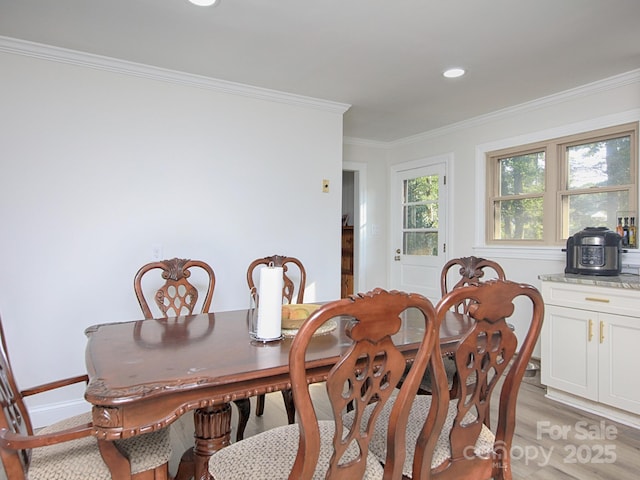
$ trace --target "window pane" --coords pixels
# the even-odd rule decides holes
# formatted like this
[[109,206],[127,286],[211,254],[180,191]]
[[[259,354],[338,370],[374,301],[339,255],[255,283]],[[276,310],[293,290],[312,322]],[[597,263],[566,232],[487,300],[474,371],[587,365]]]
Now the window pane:
[[404,232],[403,237],[403,244],[404,249],[403,253],[406,255],[423,255],[430,256],[434,255],[437,256],[438,252],[438,232]]
[[421,202],[429,200],[438,200],[438,175],[433,175],[431,176],[424,176],[406,180],[404,182],[404,203]]
[[438,228],[438,205],[435,203],[429,203],[421,205],[404,206],[404,229],[429,228]]
[[618,211],[626,211],[629,207],[629,196],[627,191],[621,192],[608,192],[589,194],[571,195],[567,196],[568,206],[568,226],[569,236],[587,227],[606,226],[615,231],[617,220],[616,216]]
[[617,138],[575,146],[567,147],[566,151],[568,160],[568,189],[573,189],[622,185],[632,183],[630,176],[630,136]]
[[496,239],[507,240],[539,240],[543,238],[543,201],[542,197],[517,200],[498,201],[495,205],[496,224],[500,230],[496,232]]
[[539,193],[543,192],[545,187],[544,179],[545,163],[545,151],[539,152],[505,158],[499,160],[499,171],[500,177],[499,184],[499,196]]

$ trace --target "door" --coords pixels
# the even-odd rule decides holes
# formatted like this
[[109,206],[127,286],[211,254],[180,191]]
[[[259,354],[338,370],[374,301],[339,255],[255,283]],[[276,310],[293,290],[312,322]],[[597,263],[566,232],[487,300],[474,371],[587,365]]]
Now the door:
[[637,364],[632,360],[633,354],[640,343],[640,327],[638,318],[634,317],[601,313],[599,319],[598,331],[599,341],[599,401],[640,415],[640,387],[635,379],[637,378]]
[[541,353],[542,365],[541,378],[542,384],[555,388],[589,399],[598,401],[598,313],[590,311],[551,305],[545,305],[545,318],[542,329],[541,342]]
[[441,162],[420,166],[399,165],[392,173],[391,198],[391,212],[390,216],[392,233],[391,246],[393,250],[391,257],[391,288],[404,291],[421,293],[434,302],[440,298],[440,272],[446,260],[446,198],[446,162]]

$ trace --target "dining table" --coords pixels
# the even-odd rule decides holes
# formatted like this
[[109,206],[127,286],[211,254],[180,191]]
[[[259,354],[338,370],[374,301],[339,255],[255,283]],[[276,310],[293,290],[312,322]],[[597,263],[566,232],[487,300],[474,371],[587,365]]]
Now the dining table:
[[[249,332],[250,310],[246,309],[167,318],[97,324],[87,328],[86,363],[89,379],[84,398],[92,405],[94,435],[100,440],[115,440],[132,437],[167,427],[187,412],[193,412],[195,444],[182,457],[176,480],[185,478],[208,479],[208,461],[211,455],[231,442],[231,401],[291,388],[289,373],[289,351],[293,340],[290,334],[279,340],[265,343],[251,339]],[[349,317],[340,317],[311,340],[307,355],[307,375],[309,383],[326,381],[328,372],[352,343],[345,333],[345,323],[353,320]],[[403,313],[402,327],[392,339],[409,363],[415,357],[424,333],[423,322],[417,314],[410,309]],[[445,318],[440,329],[440,344],[444,355],[452,351],[472,323],[467,316],[452,314]]]

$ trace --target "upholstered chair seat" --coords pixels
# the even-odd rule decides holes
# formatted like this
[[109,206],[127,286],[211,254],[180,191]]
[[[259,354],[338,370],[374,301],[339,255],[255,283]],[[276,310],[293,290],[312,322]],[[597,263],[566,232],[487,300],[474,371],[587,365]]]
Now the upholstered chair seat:
[[[96,438],[90,436],[66,442],[39,448],[33,449],[29,471],[29,480],[111,480],[111,475],[107,466],[103,461],[98,447]],[[116,441],[117,448],[130,460],[132,475],[156,468],[168,463],[171,452],[169,429],[165,428],[157,431],[123,440]],[[90,412],[72,417],[39,430],[37,435],[43,435],[89,423],[93,420]]]
[[85,382],[89,380],[86,374],[50,382],[25,389],[19,388],[13,374],[2,324],[0,320],[0,454],[7,479],[12,480],[122,480],[165,480],[169,478],[168,463],[171,456],[170,427],[122,440],[98,440],[94,433],[91,411],[68,418],[35,431],[24,398]]
[[[414,401],[408,420],[406,432],[406,445],[415,445],[425,420],[431,407],[432,395],[418,395]],[[451,457],[449,438],[457,411],[457,400],[450,400],[446,419],[435,448],[431,464],[431,469],[435,469]],[[370,452],[376,456],[380,462],[384,462],[387,455],[386,440],[389,417],[394,404],[392,400],[383,407],[380,413],[379,424],[369,446]],[[493,450],[495,437],[489,428],[483,425],[475,445],[474,454],[479,457],[490,455]],[[414,449],[407,449],[405,460],[402,471],[404,476],[411,478],[414,455]],[[350,412],[343,417],[345,428],[349,428],[353,421],[354,412]],[[464,418],[463,423],[472,423],[476,418],[469,412]],[[372,409],[369,405],[363,415],[363,420],[367,422]]]
[[[297,455],[299,438],[299,425],[286,425],[274,428],[246,439],[241,442],[230,445],[215,453],[208,466],[214,480],[262,479],[269,480],[288,479]],[[334,421],[320,421],[320,450],[319,459],[312,480],[324,480],[333,450]],[[383,473],[383,468],[374,454],[370,451],[367,457],[367,464],[363,480],[381,480]],[[345,454],[344,460],[348,461],[357,457],[357,448],[355,444]]]

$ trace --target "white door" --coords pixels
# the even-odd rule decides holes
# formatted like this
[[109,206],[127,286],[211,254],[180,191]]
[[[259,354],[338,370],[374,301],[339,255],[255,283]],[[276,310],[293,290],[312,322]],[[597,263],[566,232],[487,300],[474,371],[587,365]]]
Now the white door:
[[602,403],[608,404],[636,414],[640,414],[640,387],[636,381],[630,380],[637,377],[637,367],[633,361],[629,361],[632,354],[640,343],[640,326],[637,317],[600,313],[598,329],[599,339],[599,393],[598,400]]
[[543,384],[555,388],[589,399],[597,401],[598,397],[598,314],[590,311],[551,305],[545,305],[545,316],[541,338],[541,355],[542,363],[541,380]]
[[421,293],[434,302],[440,298],[440,272],[446,260],[446,221],[447,217],[446,170],[446,162],[441,162],[422,166],[397,165],[391,174],[391,212],[390,216],[392,237],[391,242],[392,251],[391,260],[391,288],[409,292]]

